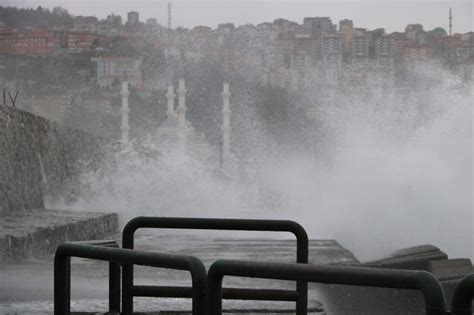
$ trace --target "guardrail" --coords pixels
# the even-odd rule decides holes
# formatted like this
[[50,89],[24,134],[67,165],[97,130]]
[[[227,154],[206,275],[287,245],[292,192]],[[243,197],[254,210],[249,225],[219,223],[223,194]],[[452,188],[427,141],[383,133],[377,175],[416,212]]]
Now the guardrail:
[[[309,282],[314,282],[349,285],[417,290],[422,292],[426,306],[426,314],[433,315],[447,314],[444,292],[438,280],[430,273],[423,271],[396,270],[359,267],[351,267],[272,263],[254,262],[231,260],[219,260],[212,264],[208,272],[209,307],[211,315],[222,315],[222,301],[223,293],[222,284],[224,276],[230,276],[285,280],[303,280]],[[296,314],[300,315],[307,314],[298,310]]]
[[[296,301],[296,315],[307,314],[307,282],[313,282],[360,286],[417,290],[422,292],[424,298],[426,314],[431,315],[447,314],[460,315],[471,315],[474,296],[474,273],[464,277],[455,289],[453,297],[451,312],[447,311],[444,292],[438,280],[430,273],[423,271],[320,265],[308,265],[308,238],[304,228],[294,221],[270,220],[219,219],[189,218],[138,217],[128,222],[123,231],[123,249],[118,248],[117,241],[86,241],[66,243],[57,248],[54,263],[54,314],[70,315],[70,257],[79,257],[105,261],[109,262],[109,313],[131,315],[133,311],[133,296],[192,298],[192,310],[194,315],[215,315],[222,314],[222,299],[289,301]],[[297,237],[297,264],[241,261],[233,260],[218,260],[212,264],[206,277],[206,270],[201,260],[192,256],[166,254],[133,250],[135,232],[141,228],[224,230],[291,232]],[[192,279],[192,287],[162,286],[139,286],[133,284],[133,265],[138,265],[190,271]],[[239,288],[222,288],[223,277],[230,276],[281,280],[292,280],[297,282],[296,290],[274,290]],[[120,269],[122,265],[122,291],[121,293]],[[120,299],[122,293],[122,313],[120,313]]]
[[[134,249],[134,234],[139,228],[170,229],[225,230],[291,232],[297,237],[297,253],[296,262],[302,264],[308,264],[308,236],[303,227],[294,221],[278,220],[223,219],[209,218],[184,218],[162,217],[136,217],[127,223],[123,231],[122,248]],[[307,314],[307,283],[304,278],[297,279],[296,290],[267,290],[239,288],[225,288],[223,297],[226,299],[295,301],[297,314]],[[133,285],[133,264],[123,264],[122,269],[122,279],[123,283],[122,296],[122,306],[124,314],[131,314],[133,310],[133,296],[166,297],[190,297],[190,287],[138,286]]]
[[472,302],[474,298],[474,272],[464,277],[456,287],[453,295],[451,313],[454,315],[472,315]]
[[[109,264],[109,313],[120,313],[121,305],[121,275],[120,264],[112,261],[110,261]],[[88,245],[101,246],[115,248],[120,248],[119,244],[113,240],[89,240],[87,241],[78,241],[70,242],[68,243],[77,244]]]
[[[206,296],[207,292],[206,269],[200,260],[194,256],[175,255],[147,252],[128,249],[111,248],[107,247],[94,245],[73,243],[66,243],[59,246],[56,251],[54,263],[54,315],[70,315],[70,257],[79,257],[112,262],[118,264],[132,264],[170,269],[190,271],[192,279],[191,295],[193,300],[192,309],[194,315],[207,315],[206,308],[207,300]],[[122,314],[131,315],[132,313],[124,309]],[[115,268],[113,272],[115,278],[117,271]],[[115,305],[116,300],[111,304]],[[120,292],[120,286],[117,291]]]

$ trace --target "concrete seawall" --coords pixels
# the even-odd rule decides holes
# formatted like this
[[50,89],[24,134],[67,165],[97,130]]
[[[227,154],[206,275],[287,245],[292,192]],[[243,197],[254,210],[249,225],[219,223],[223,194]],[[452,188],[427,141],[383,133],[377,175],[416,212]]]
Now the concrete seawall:
[[88,166],[99,161],[103,152],[102,147],[103,140],[90,134],[69,128],[30,113],[0,105],[0,215],[23,210],[44,208],[44,195],[54,199],[68,194],[74,191],[74,183],[80,171],[86,171]]
[[9,262],[33,256],[35,257],[47,255],[54,252],[58,246],[65,242],[95,239],[102,239],[115,233],[118,225],[118,216],[113,213],[108,214],[93,212],[87,212],[56,210],[37,209],[28,211],[19,211],[0,218],[0,264]]
[[97,167],[103,158],[107,141],[84,132],[69,128],[30,113],[0,105],[0,264],[31,256],[36,256],[54,252],[57,246],[68,241],[99,239],[115,233],[118,225],[118,215],[111,213],[85,212],[53,210],[44,210],[45,198],[52,200],[67,198],[77,191],[81,174]]

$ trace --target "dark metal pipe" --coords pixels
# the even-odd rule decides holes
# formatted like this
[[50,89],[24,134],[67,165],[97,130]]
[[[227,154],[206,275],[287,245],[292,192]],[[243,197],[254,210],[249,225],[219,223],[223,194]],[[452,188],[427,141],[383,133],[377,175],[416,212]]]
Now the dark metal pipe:
[[[297,291],[291,290],[258,289],[230,288],[223,288],[223,299],[244,300],[254,300],[277,301],[297,301],[298,295]],[[192,297],[192,287],[176,286],[152,286],[134,285],[130,291],[134,296],[149,297],[167,297],[190,298]]]
[[246,219],[231,219],[209,218],[195,218],[173,217],[136,217],[128,222],[124,228],[124,234],[132,233],[141,228],[158,228],[181,229],[225,230],[256,231],[284,231],[293,232],[301,241],[306,236],[307,240],[307,234],[301,225],[293,221],[285,220],[268,220]]
[[150,297],[167,297],[188,298],[192,298],[192,287],[174,286],[153,286],[135,285],[129,290],[133,296]]
[[298,292],[293,290],[285,290],[263,289],[253,289],[231,288],[223,288],[223,299],[244,300],[253,300],[276,301],[291,301],[296,302],[298,299]]
[[66,255],[57,255],[56,253],[54,261],[54,315],[70,315],[70,257]]
[[[120,264],[113,262],[109,262],[109,313],[120,313],[121,307],[120,303],[121,301],[121,273]],[[72,242],[72,243],[88,245],[102,246],[114,248],[120,248],[117,242],[113,240],[92,240],[90,241],[84,241]]]
[[222,283],[224,275],[257,278],[288,280],[304,280],[310,282],[377,287],[418,290],[422,292],[426,303],[426,314],[447,314],[444,292],[438,280],[430,273],[423,271],[417,271],[382,269],[369,268],[294,264],[253,262],[230,260],[219,260],[212,264],[208,272],[209,304],[211,315],[222,315]]
[[[121,305],[120,306],[121,298],[121,275],[120,264],[113,262],[109,262],[109,313],[120,313]],[[88,240],[84,241],[80,241],[68,242],[74,244],[91,245],[108,247],[115,248],[119,248],[118,243],[114,240]],[[70,280],[70,276],[68,279]]]
[[[175,255],[138,251],[127,249],[109,248],[101,246],[67,243],[61,245],[57,248],[55,256],[54,275],[54,307],[56,315],[66,315],[70,314],[70,257],[78,257],[87,258],[112,262],[119,264],[132,264],[155,267],[190,271],[192,279],[193,314],[205,315],[207,282],[206,281],[206,269],[200,260],[193,256]],[[124,311],[122,314],[129,314]]]
[[474,297],[474,273],[471,273],[463,278],[460,282],[455,289],[453,296],[451,312],[454,315],[472,315],[473,310],[472,309],[472,304]]
[[[122,244],[123,248],[134,249],[134,233],[141,228],[180,229],[224,230],[247,231],[258,231],[291,232],[296,236],[297,242],[297,263],[308,264],[308,245],[309,243],[307,233],[301,225],[293,221],[285,220],[268,220],[234,219],[202,218],[162,217],[136,217],[128,222],[124,228],[122,238]],[[123,287],[122,294],[122,304],[124,312],[133,313],[133,265],[122,265],[122,272]],[[307,282],[303,280],[297,281],[296,290],[298,293],[298,297],[296,301],[297,314],[307,314]],[[247,298],[258,299],[258,292],[253,296],[246,295]]]
[[109,312],[111,313],[115,312],[116,313],[120,313],[121,305],[120,306],[121,298],[121,275],[120,264],[115,262],[109,262]]

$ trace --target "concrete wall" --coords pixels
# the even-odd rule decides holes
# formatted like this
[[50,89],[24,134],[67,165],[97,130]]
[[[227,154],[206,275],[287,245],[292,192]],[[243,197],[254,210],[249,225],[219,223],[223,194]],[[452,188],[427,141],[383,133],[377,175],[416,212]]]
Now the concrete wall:
[[44,208],[44,195],[54,199],[71,194],[74,189],[74,184],[80,173],[98,162],[102,155],[102,140],[87,133],[71,129],[30,113],[10,108],[0,104],[0,215],[15,211]]
[[18,211],[0,219],[0,269],[2,263],[14,261],[23,258],[31,256],[44,256],[55,252],[57,247],[61,244],[70,241],[75,241],[99,239],[105,239],[116,233],[118,224],[118,216],[114,213],[102,213],[56,210],[48,210],[43,210]]

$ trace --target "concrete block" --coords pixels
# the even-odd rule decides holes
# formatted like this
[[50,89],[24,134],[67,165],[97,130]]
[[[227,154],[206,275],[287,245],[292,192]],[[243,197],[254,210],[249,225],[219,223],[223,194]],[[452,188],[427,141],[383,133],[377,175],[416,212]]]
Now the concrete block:
[[0,262],[12,261],[32,256],[38,256],[53,253],[60,244],[69,241],[74,241],[100,239],[112,235],[116,232],[118,225],[118,214],[110,213],[84,212],[72,211],[50,210],[32,210],[12,213],[3,217],[0,221]]
[[448,260],[436,260],[428,262],[428,271],[434,274],[439,280],[444,281],[448,280],[459,279],[470,273],[474,272],[474,268],[470,259],[450,259]]

